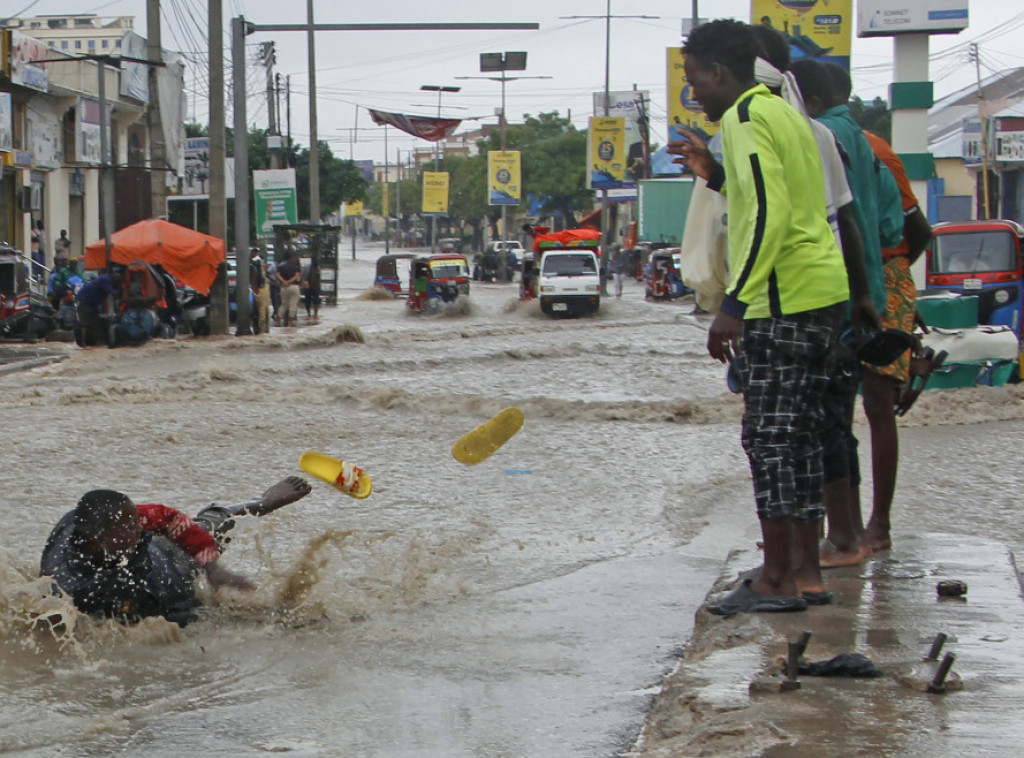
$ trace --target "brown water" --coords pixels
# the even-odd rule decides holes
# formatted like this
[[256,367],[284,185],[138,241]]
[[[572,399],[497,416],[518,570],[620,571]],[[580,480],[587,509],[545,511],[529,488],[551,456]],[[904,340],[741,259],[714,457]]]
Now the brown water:
[[[410,317],[400,302],[360,298],[373,269],[362,259],[342,267],[342,303],[317,327],[276,330],[272,336],[155,343],[136,349],[69,351],[69,361],[0,378],[0,405],[8,441],[0,450],[5,486],[0,508],[0,751],[29,755],[179,755],[195,750],[238,756],[279,752],[315,756],[611,756],[629,751],[660,681],[692,627],[693,614],[733,544],[756,539],[746,463],[738,444],[739,401],[725,391],[724,370],[703,356],[703,324],[680,305],[645,304],[638,284],[594,319],[551,320],[515,300],[513,286],[475,285],[470,307],[433,317]],[[361,502],[320,484],[309,497],[264,519],[241,521],[224,562],[257,580],[254,594],[207,594],[206,619],[184,630],[158,620],[131,628],[79,616],[35,578],[41,548],[52,525],[88,489],[111,486],[142,502],[163,502],[193,513],[209,501],[241,502],[297,469],[296,460],[307,448],[346,458],[370,471],[375,494]],[[941,520],[944,529],[1003,535],[1014,548],[1024,544],[1016,520],[1018,423],[935,426],[946,421],[1021,417],[1018,390],[955,392],[921,399],[906,430],[897,529],[924,517]],[[526,414],[523,430],[487,462],[468,468],[450,458],[450,445],[464,433],[510,404]],[[366,344],[338,341],[341,324],[359,328]]]

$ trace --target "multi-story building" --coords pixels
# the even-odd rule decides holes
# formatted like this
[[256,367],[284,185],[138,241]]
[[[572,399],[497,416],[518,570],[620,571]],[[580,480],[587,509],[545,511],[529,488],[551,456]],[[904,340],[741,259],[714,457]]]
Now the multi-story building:
[[[46,266],[53,264],[53,242],[65,228],[72,242],[71,255],[81,256],[87,244],[101,237],[100,174],[106,166],[110,174],[106,186],[115,199],[112,231],[151,215],[148,106],[150,95],[146,65],[124,62],[120,68],[74,54],[101,54],[126,48],[125,55],[144,58],[145,41],[131,31],[131,18],[103,25],[92,15],[11,20],[0,31],[0,239],[29,253],[32,245],[32,231],[42,221]],[[161,89],[175,90],[180,105],[183,86],[182,68],[169,62],[160,72]],[[164,134],[170,164],[177,167],[178,159],[168,135],[182,131],[181,116],[165,120]],[[84,51],[71,47],[81,39]],[[107,142],[106,156],[101,152],[101,142]],[[70,52],[61,49],[67,40]],[[92,27],[84,21],[96,19]],[[66,36],[52,36],[66,30]]]
[[116,54],[120,51],[124,34],[134,29],[134,19],[130,17],[101,17],[94,14],[79,14],[75,15],[48,15],[7,20],[6,27],[43,41],[52,49],[74,55],[95,54]]

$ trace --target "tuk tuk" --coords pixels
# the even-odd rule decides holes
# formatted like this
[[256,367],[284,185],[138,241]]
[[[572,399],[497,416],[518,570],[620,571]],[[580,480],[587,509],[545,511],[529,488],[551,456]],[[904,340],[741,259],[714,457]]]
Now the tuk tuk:
[[43,337],[56,326],[56,312],[45,301],[45,284],[32,278],[32,261],[19,250],[3,244],[0,248],[0,336],[5,338],[18,337],[28,342]]
[[1022,256],[1023,227],[1016,221],[1001,219],[939,223],[933,229],[933,238],[926,260],[926,289],[940,289],[978,298],[978,324],[1007,326],[1020,338],[1022,331],[1022,311],[1024,307],[1024,262]]
[[652,252],[647,266],[645,278],[645,298],[665,300],[677,298],[694,291],[684,284],[680,271],[679,260],[680,248],[666,248]]
[[460,296],[468,296],[470,291],[470,272],[468,264],[464,256],[457,254],[439,254],[430,256],[418,257],[412,261],[411,274],[407,304],[410,309],[419,312],[438,309],[442,304],[452,303]]
[[378,258],[376,265],[376,273],[373,286],[387,290],[397,297],[407,295],[409,291],[410,279],[410,269],[411,261],[417,257],[410,253],[384,255]]

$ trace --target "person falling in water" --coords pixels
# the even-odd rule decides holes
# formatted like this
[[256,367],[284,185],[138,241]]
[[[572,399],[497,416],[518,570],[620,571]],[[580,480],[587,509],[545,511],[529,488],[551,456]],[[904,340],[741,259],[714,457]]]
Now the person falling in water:
[[125,623],[134,623],[145,617],[160,616],[183,627],[197,619],[201,602],[196,594],[195,577],[200,569],[214,588],[228,587],[248,591],[256,587],[249,579],[226,568],[220,561],[221,551],[229,540],[227,533],[234,525],[234,517],[245,515],[261,516],[306,496],[312,489],[303,478],[292,476],[279,481],[255,500],[232,506],[209,505],[193,519],[172,507],[156,504],[134,504],[128,496],[112,490],[99,489],[85,493],[74,509],[63,516],[51,532],[42,553],[40,575],[53,578],[55,592],[69,594],[78,610],[84,613],[114,618]]

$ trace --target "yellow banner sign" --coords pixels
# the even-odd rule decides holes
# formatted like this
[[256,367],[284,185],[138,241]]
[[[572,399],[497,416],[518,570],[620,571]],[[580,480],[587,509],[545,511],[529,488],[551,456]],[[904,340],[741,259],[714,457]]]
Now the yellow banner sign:
[[751,0],[751,23],[768,25],[785,34],[790,43],[794,58],[809,57],[838,63],[849,69],[850,62],[853,18],[853,0]]
[[385,181],[382,186],[382,214],[386,219],[389,215],[389,189],[390,185]]
[[363,205],[362,201],[353,201],[345,203],[345,216],[361,216],[363,213]]
[[522,197],[521,190],[521,174],[520,151],[488,151],[488,199],[489,205],[508,206],[514,206],[519,205]]
[[688,129],[711,136],[719,130],[718,124],[707,119],[700,104],[693,98],[691,88],[686,78],[684,69],[685,57],[679,47],[669,47],[667,51],[667,95],[669,123],[669,141],[676,141],[680,139],[680,128]]
[[448,213],[449,191],[449,174],[445,172],[423,172],[422,213],[426,215],[444,215]]
[[588,154],[589,158],[588,185],[591,189],[619,189],[625,181],[627,163],[625,145],[625,119],[621,117],[602,117],[590,117],[588,135]]

